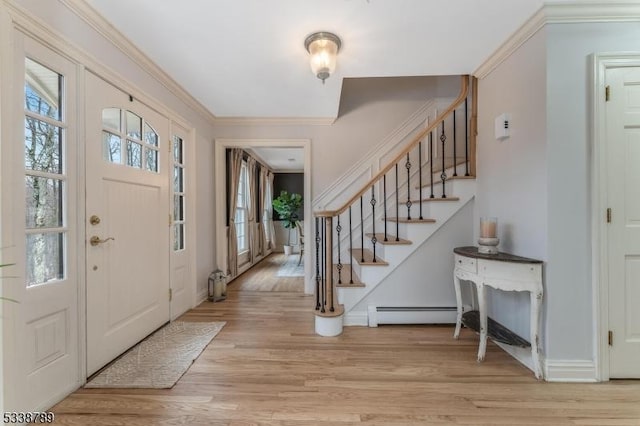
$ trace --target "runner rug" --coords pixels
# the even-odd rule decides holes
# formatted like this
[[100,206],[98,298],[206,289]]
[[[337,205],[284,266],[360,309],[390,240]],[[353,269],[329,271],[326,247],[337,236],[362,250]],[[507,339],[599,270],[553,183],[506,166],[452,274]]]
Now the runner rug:
[[151,388],[158,389],[171,388],[181,378],[204,349],[223,327],[226,322],[191,322],[175,321],[163,327],[132,348],[94,377],[86,384],[84,388]]

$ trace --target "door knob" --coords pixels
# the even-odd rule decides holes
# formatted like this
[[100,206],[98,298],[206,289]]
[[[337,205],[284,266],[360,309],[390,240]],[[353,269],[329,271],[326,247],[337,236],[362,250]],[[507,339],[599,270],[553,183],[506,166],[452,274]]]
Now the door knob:
[[90,224],[95,226],[96,225],[100,223],[100,218],[96,215],[92,215],[89,220]]
[[90,245],[92,246],[96,246],[103,243],[107,242],[110,240],[115,240],[115,238],[111,237],[109,237],[105,239],[101,239],[97,236],[92,236],[90,239]]

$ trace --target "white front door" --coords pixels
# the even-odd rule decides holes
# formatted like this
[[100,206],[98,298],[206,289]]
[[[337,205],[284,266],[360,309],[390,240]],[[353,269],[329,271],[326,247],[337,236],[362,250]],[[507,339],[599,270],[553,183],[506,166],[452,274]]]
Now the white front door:
[[87,348],[87,375],[92,374],[169,320],[169,255],[170,251],[169,168],[167,158],[170,145],[168,119],[91,73],[86,73],[86,152]]
[[612,215],[608,230],[609,312],[609,323],[613,339],[610,348],[610,378],[640,378],[640,200],[640,67],[623,67],[606,70],[606,83],[610,88],[610,101],[606,103],[606,129],[608,184],[607,196]]

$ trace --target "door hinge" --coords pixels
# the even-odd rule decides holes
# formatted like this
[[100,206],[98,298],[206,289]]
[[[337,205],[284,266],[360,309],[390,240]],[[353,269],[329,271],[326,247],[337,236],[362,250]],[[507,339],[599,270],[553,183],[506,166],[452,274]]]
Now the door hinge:
[[607,208],[606,213],[606,217],[607,223],[611,223],[612,219],[612,210],[611,208]]
[[610,87],[608,84],[605,88],[605,101],[610,101]]
[[609,330],[608,333],[608,342],[609,346],[612,346],[613,344],[613,331]]
[[171,303],[172,299],[172,289],[169,289],[169,300]]

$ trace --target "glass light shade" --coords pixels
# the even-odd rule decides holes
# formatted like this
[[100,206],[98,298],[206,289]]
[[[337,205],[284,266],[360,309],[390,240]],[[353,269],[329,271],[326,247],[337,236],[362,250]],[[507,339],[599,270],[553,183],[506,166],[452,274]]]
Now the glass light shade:
[[305,41],[305,45],[310,55],[310,65],[313,73],[324,82],[335,70],[337,54],[340,48],[341,43],[339,38],[333,34],[324,32],[321,32],[310,35]]

